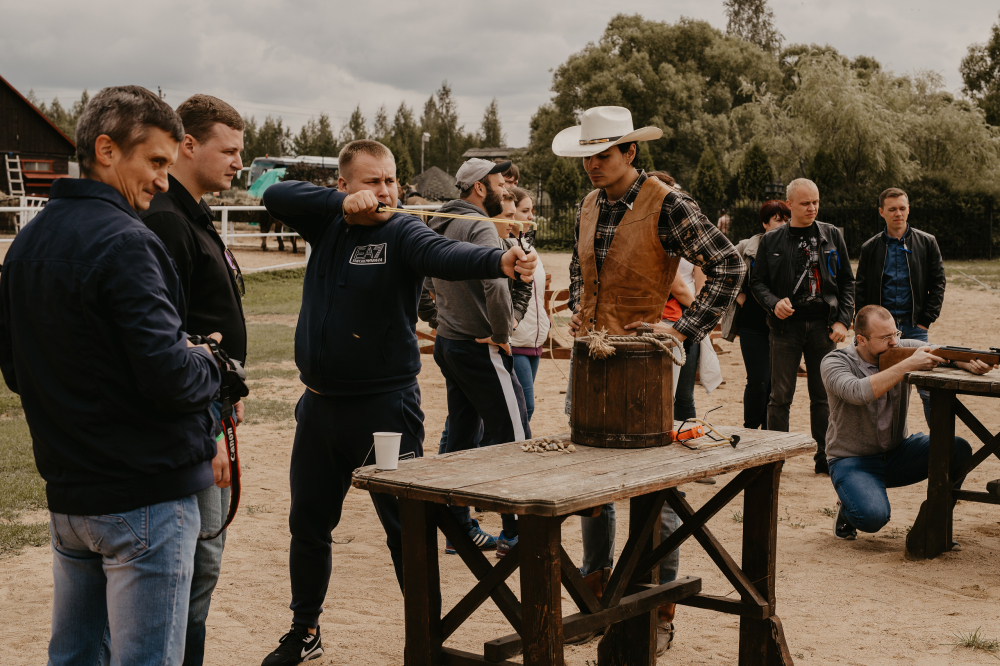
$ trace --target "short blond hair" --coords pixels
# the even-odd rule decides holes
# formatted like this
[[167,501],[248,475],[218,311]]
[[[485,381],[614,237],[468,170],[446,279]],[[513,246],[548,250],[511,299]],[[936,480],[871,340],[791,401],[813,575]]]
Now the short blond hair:
[[394,160],[394,156],[389,148],[380,142],[372,140],[358,140],[349,143],[343,147],[339,154],[338,161],[338,167],[341,177],[348,181],[348,168],[351,163],[358,155],[365,154],[380,159],[388,158]]
[[817,185],[811,180],[804,178],[798,178],[791,181],[786,188],[786,200],[791,201],[794,191],[804,186],[810,186],[818,192],[819,190]]

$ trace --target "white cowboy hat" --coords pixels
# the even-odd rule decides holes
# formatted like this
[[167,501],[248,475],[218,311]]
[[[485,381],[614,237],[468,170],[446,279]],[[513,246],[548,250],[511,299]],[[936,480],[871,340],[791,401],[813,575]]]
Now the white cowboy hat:
[[626,108],[614,106],[604,106],[588,109],[582,114],[581,125],[565,129],[555,136],[552,143],[552,150],[557,156],[574,157],[588,157],[605,151],[615,145],[633,142],[655,140],[662,137],[662,130],[651,125],[634,131],[631,112]]

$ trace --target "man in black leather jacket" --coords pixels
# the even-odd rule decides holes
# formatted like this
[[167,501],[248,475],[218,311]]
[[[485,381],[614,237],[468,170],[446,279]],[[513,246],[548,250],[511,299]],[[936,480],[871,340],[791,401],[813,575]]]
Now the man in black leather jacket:
[[[897,329],[903,333],[903,338],[929,342],[928,329],[940,315],[946,284],[945,274],[940,249],[934,236],[908,226],[909,202],[905,191],[890,187],[879,196],[879,214],[886,222],[886,230],[866,241],[862,247],[856,281],[856,310],[871,304],[884,306],[893,316]],[[929,393],[921,388],[919,392],[923,405],[925,419],[929,422]]]
[[827,394],[820,375],[820,362],[824,356],[835,349],[837,343],[844,340],[854,315],[854,279],[842,233],[835,227],[816,220],[819,206],[819,193],[815,183],[806,179],[797,179],[788,184],[787,195],[792,214],[790,222],[764,235],[760,243],[751,282],[751,292],[767,313],[770,331],[772,387],[767,416],[768,429],[788,432],[790,408],[794,394],[800,359],[805,356],[810,404],[811,434],[819,446],[814,458],[816,473],[828,474],[825,447],[829,410]]

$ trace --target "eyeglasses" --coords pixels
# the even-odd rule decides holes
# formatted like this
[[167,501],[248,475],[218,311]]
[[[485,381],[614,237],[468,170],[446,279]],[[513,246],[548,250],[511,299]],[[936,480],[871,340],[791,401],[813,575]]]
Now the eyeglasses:
[[870,336],[861,336],[863,337],[867,337],[871,340],[878,340],[883,342],[887,342],[893,338],[897,341],[901,339],[902,332],[897,329],[894,333],[887,335],[874,338]]
[[241,270],[235,257],[228,247],[224,251],[225,258],[234,280],[241,298],[245,296],[245,285]]

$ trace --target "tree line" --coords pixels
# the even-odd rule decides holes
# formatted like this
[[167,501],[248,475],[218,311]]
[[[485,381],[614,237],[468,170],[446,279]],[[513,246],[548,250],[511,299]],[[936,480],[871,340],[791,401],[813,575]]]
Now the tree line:
[[935,198],[959,193],[997,194],[1000,169],[1000,23],[994,26],[988,43],[971,45],[960,69],[965,85],[963,98],[946,91],[942,77],[932,71],[896,76],[870,56],[847,58],[830,45],[782,44],[783,36],[773,27],[773,14],[764,0],[725,0],[729,23],[725,32],[705,22],[684,18],[674,23],[647,20],[640,16],[620,14],[612,18],[600,39],[572,55],[553,73],[552,96],[531,118],[529,145],[521,157],[522,172],[530,182],[542,181],[557,202],[575,202],[584,192],[581,161],[554,157],[550,148],[553,135],[575,123],[583,109],[600,105],[619,105],[631,109],[636,128],[652,124],[662,129],[663,139],[648,143],[648,155],[640,157],[641,166],[668,171],[701,202],[723,205],[763,199],[767,184],[806,176],[817,182],[825,200],[844,203],[869,202],[889,185],[911,187]]

